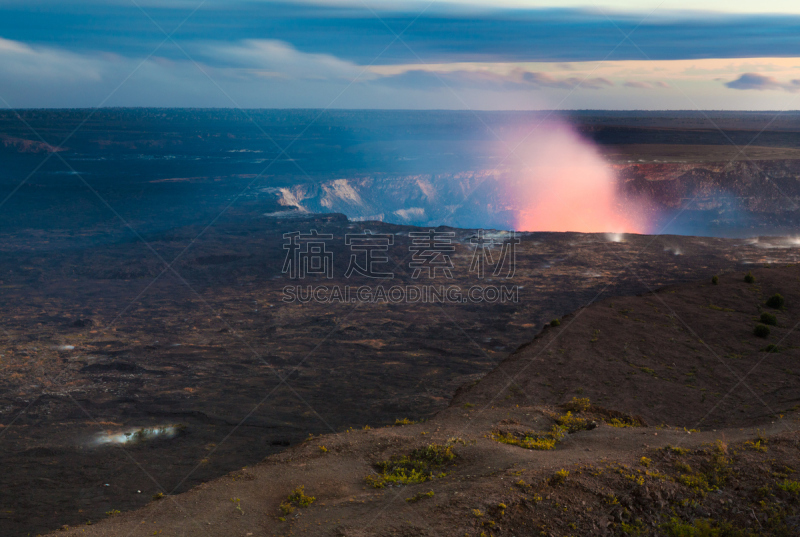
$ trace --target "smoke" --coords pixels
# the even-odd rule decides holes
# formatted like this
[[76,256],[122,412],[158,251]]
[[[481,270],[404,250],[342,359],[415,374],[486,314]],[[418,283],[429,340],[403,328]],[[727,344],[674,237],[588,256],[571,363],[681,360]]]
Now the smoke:
[[568,125],[558,120],[538,127],[534,133],[519,144],[512,142],[509,147],[516,147],[509,159],[523,160],[524,166],[507,186],[508,203],[516,209],[515,229],[522,231],[556,231],[630,233],[645,233],[648,229],[647,206],[643,201],[625,197],[620,194],[614,172],[592,143],[581,136]]

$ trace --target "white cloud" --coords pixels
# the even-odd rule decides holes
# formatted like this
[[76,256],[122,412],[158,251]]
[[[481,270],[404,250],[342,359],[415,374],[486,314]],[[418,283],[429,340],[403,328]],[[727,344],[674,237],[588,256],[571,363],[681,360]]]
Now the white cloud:
[[57,49],[42,47],[32,47],[17,41],[0,38],[0,73],[5,77],[23,77],[30,79],[46,81],[51,80],[69,81],[73,82],[82,80],[97,81],[101,79],[102,63],[100,59],[76,54]]
[[327,54],[303,53],[285,42],[270,40],[250,40],[232,43],[186,43],[182,45],[198,64],[179,55],[172,59],[156,54],[149,58],[121,56],[103,52],[77,53],[55,48],[33,46],[17,41],[0,38],[0,96],[13,107],[40,107],[145,106],[202,106],[303,107],[326,106],[351,80],[368,81],[381,77],[368,71],[362,74],[363,67]]
[[277,40],[254,40],[245,40],[235,44],[210,44],[201,51],[206,55],[231,67],[242,69],[247,73],[263,77],[326,80],[324,79],[366,80],[376,78],[373,73],[364,71],[363,67],[328,54],[308,53],[301,52],[288,43]]

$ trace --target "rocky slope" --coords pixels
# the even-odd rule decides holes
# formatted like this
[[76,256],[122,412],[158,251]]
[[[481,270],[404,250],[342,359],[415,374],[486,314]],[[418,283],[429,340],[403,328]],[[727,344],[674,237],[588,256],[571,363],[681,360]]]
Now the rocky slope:
[[[703,282],[664,289],[655,294],[597,303],[566,318],[500,364],[494,372],[457,395],[448,408],[426,422],[315,437],[257,464],[178,496],[157,496],[145,509],[125,514],[109,511],[107,520],[53,535],[329,535],[333,536],[412,535],[476,536],[483,535],[632,535],[719,536],[795,535],[800,527],[800,439],[797,407],[784,408],[800,398],[798,383],[776,373],[799,357],[793,329],[800,319],[798,267],[753,270],[754,282],[744,283],[744,273],[722,275],[717,285]],[[775,315],[777,324],[765,339],[752,333],[761,312]],[[729,374],[706,367],[725,348]],[[639,352],[627,371],[620,370],[625,352]],[[768,299],[777,291],[785,297],[782,305]],[[706,391],[711,408],[703,408],[700,393]],[[701,414],[717,418],[719,425],[697,418]],[[692,422],[702,430],[670,426]],[[684,372],[681,368],[696,359],[700,365]],[[774,345],[773,352],[759,352],[763,345]],[[759,428],[740,427],[749,421]],[[716,397],[711,389],[725,389]]]

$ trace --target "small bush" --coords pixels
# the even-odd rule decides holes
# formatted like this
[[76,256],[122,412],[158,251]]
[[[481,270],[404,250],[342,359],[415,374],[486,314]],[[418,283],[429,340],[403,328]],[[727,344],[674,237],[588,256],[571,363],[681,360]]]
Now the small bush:
[[755,535],[745,530],[740,530],[731,524],[726,522],[718,523],[712,520],[696,519],[692,522],[685,522],[674,516],[668,523],[658,526],[661,531],[660,535],[664,535],[668,537],[750,537]]
[[560,427],[554,426],[551,432],[542,434],[530,432],[521,437],[515,435],[510,433],[492,433],[491,438],[496,441],[501,443],[518,446],[526,449],[537,450],[550,450],[554,449],[558,441],[563,437],[564,433]]
[[406,502],[410,503],[414,503],[422,499],[426,498],[430,498],[434,496],[434,491],[430,491],[426,493],[421,492],[416,494],[412,497],[406,498]]
[[777,293],[768,298],[766,302],[766,306],[776,309],[783,309],[785,305],[785,300],[783,296]]
[[758,440],[744,442],[744,446],[748,449],[759,452],[767,452],[768,449],[766,445],[767,442],[766,439],[756,439]]
[[787,479],[777,484],[778,488],[782,490],[796,495],[800,493],[800,482],[796,481],[789,480]]
[[561,323],[561,322],[558,318],[551,320],[550,325],[552,327],[556,327],[560,325]]
[[407,455],[394,457],[389,460],[375,464],[380,473],[376,475],[370,475],[366,477],[366,481],[375,488],[383,488],[388,484],[412,484],[421,483],[434,478],[438,469],[454,460],[457,456],[450,445],[431,444],[424,448],[414,449]]
[[706,475],[699,473],[695,474],[682,474],[677,477],[676,481],[698,493],[712,492],[713,488],[709,483]]
[[674,464],[675,468],[685,473],[692,473],[692,469],[690,465],[684,462],[679,461]]
[[152,498],[155,502],[156,501],[163,499],[165,495],[161,492],[159,492],[152,496]]
[[[292,493],[288,495],[286,500],[281,503],[279,507],[283,515],[291,514],[298,507],[302,508],[307,507],[313,503],[317,498],[305,495],[304,490],[304,486],[298,486]],[[232,501],[236,503],[234,498]]]
[[755,336],[762,338],[767,338],[770,334],[770,330],[768,326],[764,324],[757,324],[755,327],[753,332]]
[[744,277],[744,282],[750,284],[751,284],[755,282],[755,278],[749,270]]
[[669,445],[664,448],[664,451],[677,455],[685,455],[689,453],[691,451],[688,449]]
[[573,416],[571,411],[569,411],[565,414],[556,418],[556,423],[565,429],[568,433],[572,433],[589,429],[591,424],[589,420]]
[[712,276],[711,281],[713,285],[718,285],[719,281],[719,279],[717,275],[713,275],[715,276]]
[[551,485],[558,485],[564,483],[569,475],[570,471],[563,469],[558,471],[551,477],[550,482]]
[[583,398],[573,397],[572,400],[565,405],[565,409],[575,412],[580,412],[589,410],[591,406],[590,398]]
[[765,312],[761,314],[760,318],[760,322],[766,325],[777,326],[777,317],[772,314]]
[[632,420],[628,419],[611,418],[609,419],[604,419],[604,422],[608,425],[612,427],[623,428],[627,428],[638,427],[639,425]]

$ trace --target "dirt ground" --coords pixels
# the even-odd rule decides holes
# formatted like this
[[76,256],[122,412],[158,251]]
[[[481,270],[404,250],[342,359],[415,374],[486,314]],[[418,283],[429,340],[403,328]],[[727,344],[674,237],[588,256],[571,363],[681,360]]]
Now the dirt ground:
[[[518,404],[559,404],[576,397],[587,397],[607,407],[641,416],[649,425],[667,424],[691,428],[713,429],[770,423],[780,414],[796,410],[800,401],[799,379],[800,333],[796,331],[800,316],[800,266],[787,266],[778,268],[753,270],[754,283],[746,283],[742,271],[719,276],[717,285],[710,280],[665,287],[639,296],[608,299],[563,317],[558,327],[549,327],[532,342],[518,350],[475,386],[460,391],[454,401],[505,407]],[[758,337],[753,333],[763,314],[772,318],[768,337]],[[784,308],[769,308],[766,301],[776,293],[784,297]]]
[[[427,421],[313,437],[259,463],[179,495],[154,498],[144,509],[127,513],[109,512],[106,520],[78,527],[67,527],[53,535],[133,536],[138,535],[315,535],[348,536],[389,535],[497,536],[660,535],[797,535],[800,530],[800,437],[797,407],[800,387],[789,369],[798,356],[794,328],[800,318],[800,268],[790,267],[753,270],[754,283],[745,283],[743,273],[724,274],[715,285],[709,281],[664,288],[653,294],[600,302],[570,315],[509,357],[484,379],[459,391],[448,408]],[[775,314],[776,322],[765,339],[753,334],[761,313]],[[782,309],[767,306],[768,298],[779,292],[785,299]],[[393,471],[402,463],[421,470],[420,474]]]

